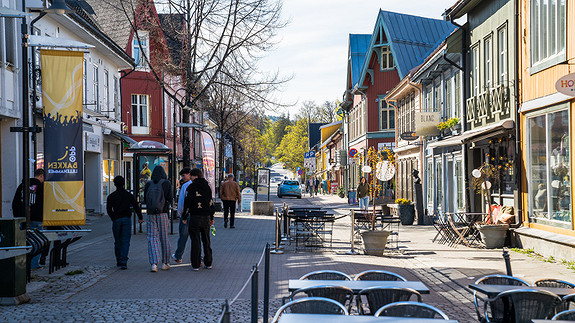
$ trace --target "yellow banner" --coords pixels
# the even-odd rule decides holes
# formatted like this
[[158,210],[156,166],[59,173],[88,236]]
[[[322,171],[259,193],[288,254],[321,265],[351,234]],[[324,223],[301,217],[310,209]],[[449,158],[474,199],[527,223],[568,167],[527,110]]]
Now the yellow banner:
[[44,151],[45,167],[44,200],[44,226],[85,225],[85,212],[83,170],[83,142],[82,138],[83,52],[48,50],[41,50],[42,91],[44,110]]

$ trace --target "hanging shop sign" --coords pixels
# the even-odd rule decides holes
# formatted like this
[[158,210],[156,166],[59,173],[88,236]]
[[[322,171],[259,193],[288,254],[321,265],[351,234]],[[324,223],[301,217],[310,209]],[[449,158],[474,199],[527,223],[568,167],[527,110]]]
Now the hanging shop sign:
[[575,97],[575,73],[573,73],[562,77],[556,82],[555,87],[557,91],[561,93],[566,95]]
[[44,187],[44,217],[43,226],[80,225],[85,225],[85,210],[83,168],[83,122],[82,117],[83,109],[82,104],[83,82],[83,51],[69,51],[41,50],[43,101],[44,107],[43,116],[45,125],[44,132],[45,138],[51,138],[44,141],[44,160],[46,168]]
[[439,130],[437,127],[440,121],[440,112],[420,112],[416,114],[415,123],[415,129],[416,127],[415,135],[420,136],[435,136],[439,135]]
[[407,141],[411,141],[415,140],[419,138],[416,134],[415,132],[405,132],[401,134],[400,133],[400,138],[403,140]]

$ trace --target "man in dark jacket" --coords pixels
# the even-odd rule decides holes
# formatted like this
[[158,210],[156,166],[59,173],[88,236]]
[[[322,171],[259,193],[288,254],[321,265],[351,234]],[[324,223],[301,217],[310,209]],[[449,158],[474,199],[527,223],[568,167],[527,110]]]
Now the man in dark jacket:
[[[169,219],[168,214],[173,198],[171,183],[167,179],[166,173],[162,167],[158,165],[152,170],[151,180],[146,183],[144,189],[144,199],[146,203],[148,217],[147,224],[147,233],[149,260],[151,265],[151,272],[157,272],[157,265],[161,262],[163,263],[162,270],[167,270],[171,267],[169,265],[171,254],[171,247],[168,237]],[[163,205],[156,205],[159,203]]]
[[203,243],[204,257],[204,268],[208,269],[212,269],[212,252],[210,244],[210,227],[214,222],[214,208],[212,196],[212,191],[208,183],[203,177],[202,170],[195,168],[190,171],[192,183],[187,187],[184,205],[183,221],[184,225],[189,220],[188,228],[191,241],[191,258],[192,270],[197,271],[201,265],[201,246]]
[[107,197],[107,212],[113,222],[112,227],[117,265],[121,269],[127,269],[127,264],[131,235],[131,206],[137,214],[140,223],[143,223],[143,219],[141,211],[133,195],[124,189],[125,181],[122,176],[116,176],[114,179],[114,183],[116,190]]
[[[45,173],[42,168],[34,170],[34,178],[30,178],[30,194],[29,198],[30,208],[30,229],[38,229],[43,227],[43,190],[44,175]],[[23,186],[21,183],[17,189],[12,202],[13,213],[14,217],[25,217],[25,212],[23,198]],[[48,244],[43,250],[39,260],[39,265],[45,265],[47,255],[48,257],[50,245]],[[39,267],[35,256],[31,263],[31,268],[33,269]]]

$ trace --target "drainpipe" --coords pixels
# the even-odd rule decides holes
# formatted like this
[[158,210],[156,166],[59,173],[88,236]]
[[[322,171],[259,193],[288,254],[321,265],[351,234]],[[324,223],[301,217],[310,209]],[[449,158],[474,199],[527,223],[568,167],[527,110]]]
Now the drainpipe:
[[[515,70],[514,95],[516,111],[515,132],[515,162],[516,190],[518,191],[517,198],[517,206],[516,217],[517,223],[521,225],[523,221],[522,210],[522,203],[521,184],[522,182],[520,157],[522,152],[521,147],[521,135],[518,123],[521,119],[519,109],[520,108],[519,95],[519,44],[520,38],[515,41],[515,54],[514,52]],[[515,20],[514,23],[514,34],[517,35],[519,28],[519,0],[515,0],[514,5]]]
[[[448,14],[450,22],[462,30],[462,74],[463,74],[461,86],[462,86],[463,93],[462,98],[463,96],[462,127],[462,134],[467,130],[467,125],[466,100],[468,89],[467,83],[468,85],[467,52],[467,31],[463,26],[458,24],[454,21],[452,16]],[[463,155],[464,173],[464,187],[469,188],[469,177],[467,169],[469,160],[468,155],[468,149],[466,149],[467,144],[463,144],[462,155]],[[470,212],[470,194],[469,189],[466,189],[466,201],[469,203],[465,203],[467,209],[464,211]]]

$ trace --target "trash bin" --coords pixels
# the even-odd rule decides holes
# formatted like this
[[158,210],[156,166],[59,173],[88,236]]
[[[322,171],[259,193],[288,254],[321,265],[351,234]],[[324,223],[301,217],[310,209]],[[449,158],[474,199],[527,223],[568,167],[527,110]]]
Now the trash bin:
[[[20,304],[29,301],[30,299],[26,292],[26,254],[0,260],[0,304],[7,305]],[[26,246],[26,231],[24,218],[13,218],[11,219],[0,219],[0,247]]]

